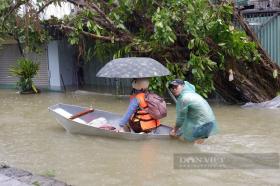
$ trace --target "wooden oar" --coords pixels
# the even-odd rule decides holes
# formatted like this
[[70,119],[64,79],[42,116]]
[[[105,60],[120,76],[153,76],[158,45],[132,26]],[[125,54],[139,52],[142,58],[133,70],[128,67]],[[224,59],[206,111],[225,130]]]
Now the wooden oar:
[[74,119],[87,114],[93,112],[94,110],[95,109],[92,108],[88,109],[84,111],[79,112],[70,117],[69,119],[73,120]]

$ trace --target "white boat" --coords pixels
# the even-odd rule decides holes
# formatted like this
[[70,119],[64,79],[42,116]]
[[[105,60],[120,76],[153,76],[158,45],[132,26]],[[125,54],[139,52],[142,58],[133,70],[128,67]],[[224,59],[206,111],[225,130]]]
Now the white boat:
[[126,139],[132,140],[155,139],[170,139],[169,133],[172,128],[168,126],[162,124],[155,129],[151,133],[146,133],[122,132],[117,132],[117,130],[107,130],[91,124],[93,120],[94,121],[106,121],[106,126],[111,126],[117,129],[119,129],[118,122],[121,118],[121,116],[115,113],[113,113],[96,109],[78,117],[75,117],[75,119],[70,119],[71,117],[76,116],[85,111],[89,111],[89,108],[82,107],[78,106],[59,103],[48,108],[50,112],[56,119],[65,129],[67,131],[74,134],[79,134],[99,136]]

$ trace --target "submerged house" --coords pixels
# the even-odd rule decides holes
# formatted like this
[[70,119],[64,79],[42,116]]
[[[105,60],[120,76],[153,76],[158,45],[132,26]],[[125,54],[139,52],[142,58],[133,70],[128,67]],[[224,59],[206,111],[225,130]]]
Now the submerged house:
[[[105,62],[94,59],[88,63],[77,61],[77,51],[75,47],[68,44],[65,39],[52,41],[44,46],[42,46],[42,53],[34,53],[26,54],[26,56],[36,62],[40,63],[40,69],[37,76],[33,79],[36,86],[40,88],[55,91],[60,91],[80,89],[92,90],[96,91],[101,90],[108,93],[126,94],[129,93],[130,85],[129,80],[124,80],[101,78],[96,77],[98,70],[104,66]],[[22,57],[18,46],[16,42],[12,40],[9,40],[4,42],[0,48],[0,88],[14,88],[18,79],[9,75],[9,70],[10,67],[16,64],[16,60]],[[83,84],[79,81],[81,77],[83,80]]]
[[[40,68],[38,74],[34,79],[34,83],[40,88],[54,90],[62,90],[62,85],[64,83],[65,86],[73,86],[73,77],[72,73],[73,69],[73,58],[71,54],[73,52],[73,48],[64,44],[63,42],[54,41],[42,47],[42,50],[40,54],[32,53],[26,54],[26,58],[27,57],[40,64]],[[3,43],[0,49],[0,87],[5,88],[5,87],[10,88],[15,86],[18,79],[9,75],[9,67],[16,65],[16,60],[22,57],[18,46],[16,42],[12,40],[8,40]],[[64,77],[62,84],[62,80],[60,76]],[[63,61],[67,61],[67,63],[63,63]]]
[[[105,62],[95,59],[88,63],[77,61],[77,48],[68,44],[66,38],[59,34],[55,36],[56,40],[50,42],[41,48],[41,54],[33,53],[25,54],[25,56],[40,64],[40,68],[37,76],[33,79],[36,86],[42,89],[45,89],[53,91],[61,91],[77,89],[94,89],[95,91],[99,89],[108,93],[127,94],[130,88],[130,83],[126,80],[122,80],[99,78],[95,77],[98,70],[104,66]],[[22,58],[17,42],[14,40],[7,40],[0,44],[0,88],[14,88],[18,79],[9,75],[9,70],[10,67],[16,64],[17,59]],[[59,17],[63,17],[63,15],[74,14],[79,10],[70,3],[61,2],[63,6],[59,7],[51,5],[47,9],[42,15],[42,19],[48,19],[52,16]]]
[[[73,73],[73,66],[74,60],[73,56],[74,48],[66,44],[66,42],[60,41],[53,41],[41,47],[41,53],[29,53],[24,56],[28,58],[35,62],[40,63],[40,68],[37,76],[33,79],[36,86],[40,88],[54,90],[63,90],[62,86],[73,86],[74,82]],[[8,88],[15,87],[18,78],[10,76],[9,72],[9,68],[15,65],[17,60],[22,57],[19,47],[16,41],[11,39],[7,39],[2,43],[0,43],[0,88]],[[72,12],[72,8],[71,4],[62,2],[63,6],[57,7],[51,5],[46,12],[42,13],[41,16],[42,19],[47,19],[54,15],[57,17],[61,17]],[[24,12],[24,5],[20,11]]]

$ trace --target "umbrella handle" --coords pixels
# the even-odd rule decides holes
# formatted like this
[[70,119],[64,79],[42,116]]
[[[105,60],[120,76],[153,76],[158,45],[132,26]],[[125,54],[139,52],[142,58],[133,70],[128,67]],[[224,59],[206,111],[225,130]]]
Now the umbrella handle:
[[88,109],[87,109],[84,111],[79,112],[70,117],[69,119],[73,120],[74,119],[87,114],[92,112],[95,110],[92,108]]
[[169,81],[168,83],[167,81],[166,86],[168,92],[175,104],[177,103],[177,101],[175,97],[172,93],[169,88]]

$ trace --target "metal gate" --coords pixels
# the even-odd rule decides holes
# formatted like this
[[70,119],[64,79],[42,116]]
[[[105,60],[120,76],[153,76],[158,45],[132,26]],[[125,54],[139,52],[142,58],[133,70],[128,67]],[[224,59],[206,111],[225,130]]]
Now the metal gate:
[[256,11],[249,11],[243,12],[243,15],[248,22],[250,26],[255,32],[257,34],[258,38],[261,43],[263,47],[268,53],[273,61],[279,65],[280,65],[280,12],[279,10],[269,11],[268,10],[264,11],[258,11],[254,10]]
[[[16,60],[20,58],[21,56],[17,45],[15,44],[5,44],[7,45],[2,45],[0,51],[0,85],[9,86],[14,86],[19,78],[13,77],[9,74],[9,68],[14,65],[16,65]],[[38,74],[33,79],[36,86],[47,88],[49,86],[48,65],[48,60],[46,47],[43,47],[43,51],[39,54],[31,53],[26,56],[34,61],[40,63],[40,68]]]

